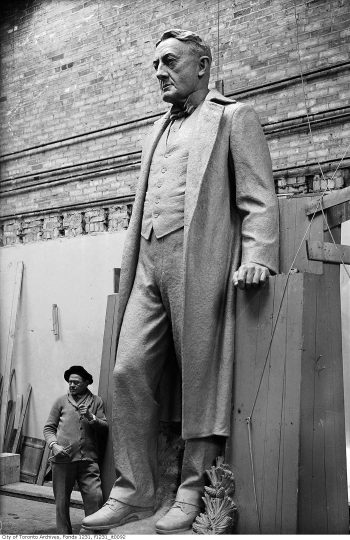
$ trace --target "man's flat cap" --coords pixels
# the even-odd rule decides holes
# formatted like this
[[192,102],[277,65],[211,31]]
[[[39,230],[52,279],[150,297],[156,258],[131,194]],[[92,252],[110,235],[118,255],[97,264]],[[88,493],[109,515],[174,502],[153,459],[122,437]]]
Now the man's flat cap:
[[88,381],[89,385],[93,383],[93,379],[92,375],[85,370],[82,366],[71,366],[69,369],[64,372],[64,378],[68,383],[70,375],[75,374],[80,376],[84,379]]

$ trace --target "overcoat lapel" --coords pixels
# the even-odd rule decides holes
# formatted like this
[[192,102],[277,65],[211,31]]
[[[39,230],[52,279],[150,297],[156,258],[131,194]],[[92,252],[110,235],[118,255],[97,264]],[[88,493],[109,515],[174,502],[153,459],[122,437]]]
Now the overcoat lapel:
[[185,245],[186,243],[187,235],[194,211],[196,207],[199,193],[218,134],[221,120],[224,110],[222,105],[206,99],[203,103],[197,119],[196,128],[193,139],[193,144],[189,150],[186,185],[184,227],[185,225],[184,235]]

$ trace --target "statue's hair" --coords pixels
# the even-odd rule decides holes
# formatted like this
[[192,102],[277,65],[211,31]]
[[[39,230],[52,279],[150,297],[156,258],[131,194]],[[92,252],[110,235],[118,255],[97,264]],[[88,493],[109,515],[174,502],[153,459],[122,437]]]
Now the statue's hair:
[[194,32],[180,29],[169,29],[163,33],[159,40],[156,42],[156,46],[158,46],[160,42],[164,41],[170,38],[174,38],[180,41],[187,43],[191,49],[194,54],[201,56],[205,56],[209,57],[210,64],[212,59],[211,51],[209,45],[196,34]]

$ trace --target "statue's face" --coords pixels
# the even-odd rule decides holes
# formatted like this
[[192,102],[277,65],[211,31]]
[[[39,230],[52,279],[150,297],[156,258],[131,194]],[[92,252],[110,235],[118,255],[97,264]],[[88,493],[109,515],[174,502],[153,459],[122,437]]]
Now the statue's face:
[[159,81],[162,98],[165,102],[169,102],[173,104],[183,104],[189,95],[198,89],[200,85],[200,79],[198,76],[200,69],[200,61],[199,57],[195,55],[187,44],[174,38],[170,38],[160,42],[156,49],[153,65],[156,71],[156,75]]

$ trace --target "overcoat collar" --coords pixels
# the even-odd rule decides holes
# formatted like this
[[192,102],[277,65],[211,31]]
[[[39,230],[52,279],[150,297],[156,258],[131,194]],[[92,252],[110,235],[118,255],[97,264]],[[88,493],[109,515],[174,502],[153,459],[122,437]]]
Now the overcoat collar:
[[227,98],[215,90],[211,90],[207,95],[200,109],[193,137],[193,142],[189,151],[186,184],[185,209],[184,223],[185,229],[185,244],[189,226],[196,207],[201,185],[205,175],[220,128],[220,124],[224,111],[225,105],[235,103],[231,99]]
[[[146,177],[147,180],[151,160],[153,153],[160,138],[170,121],[171,109],[158,120],[154,124],[153,129],[146,139],[143,151],[143,162],[140,174],[142,178]],[[204,109],[212,103],[220,105],[225,105],[234,103],[235,101],[224,96],[216,90],[210,90],[205,98],[201,109]]]

